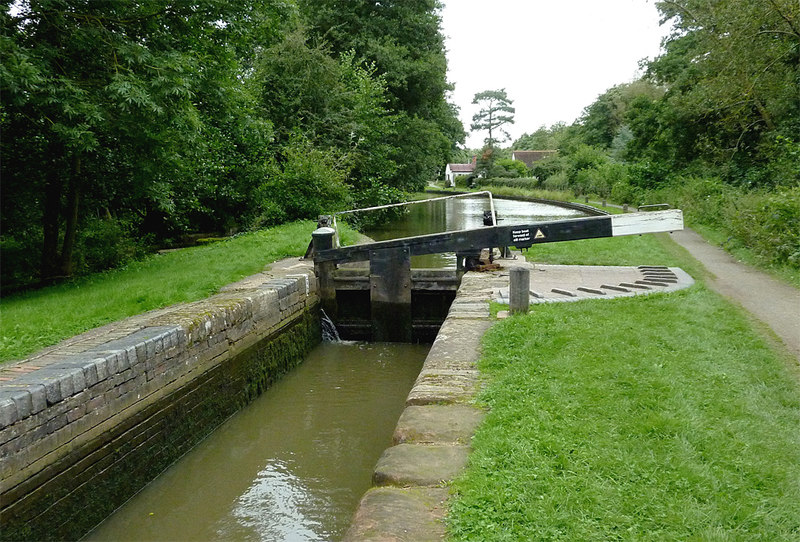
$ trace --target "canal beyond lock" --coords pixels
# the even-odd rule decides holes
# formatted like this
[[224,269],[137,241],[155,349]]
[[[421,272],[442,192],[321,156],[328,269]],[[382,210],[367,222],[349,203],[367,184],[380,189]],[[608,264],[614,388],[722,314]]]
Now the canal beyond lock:
[[[83,539],[89,541],[308,541],[341,539],[362,495],[370,487],[372,472],[379,456],[391,443],[392,431],[403,409],[405,399],[422,366],[430,345],[343,343],[321,343],[302,364],[234,416]],[[409,212],[391,224],[366,233],[377,240],[483,226],[483,212],[489,208],[486,198],[448,200],[411,206]],[[581,212],[542,204],[495,199],[495,207],[503,225],[581,216]],[[413,267],[455,267],[455,255],[447,254],[413,258]]]

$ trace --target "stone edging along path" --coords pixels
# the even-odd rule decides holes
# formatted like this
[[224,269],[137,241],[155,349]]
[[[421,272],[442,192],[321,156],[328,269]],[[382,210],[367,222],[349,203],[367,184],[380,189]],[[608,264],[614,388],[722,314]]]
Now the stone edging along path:
[[508,299],[509,268],[516,266],[531,267],[531,302],[573,301],[586,298],[608,298],[672,291],[690,286],[694,281],[681,269],[652,266],[630,267],[554,266],[532,265],[520,259],[500,260],[501,271],[465,274],[455,300],[425,361],[421,372],[409,395],[393,436],[393,446],[387,449],[377,463],[373,476],[374,487],[363,496],[350,527],[344,538],[345,542],[412,540],[416,542],[443,540],[446,536],[444,521],[449,490],[446,484],[458,476],[466,466],[472,437],[486,412],[474,404],[481,384],[477,363],[483,334],[494,324],[490,314],[490,301]]

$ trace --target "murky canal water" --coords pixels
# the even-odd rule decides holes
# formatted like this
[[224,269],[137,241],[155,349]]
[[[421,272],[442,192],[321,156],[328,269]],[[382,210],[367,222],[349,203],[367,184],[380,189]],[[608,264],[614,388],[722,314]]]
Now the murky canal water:
[[360,498],[370,486],[372,471],[382,451],[391,444],[391,434],[404,406],[404,400],[420,370],[428,345],[384,344],[322,343],[303,363],[221,427],[86,537],[90,541],[294,541],[337,540],[345,533]]
[[[295,541],[338,540],[344,534],[361,496],[370,487],[372,472],[381,452],[391,444],[391,434],[402,411],[405,398],[421,368],[428,345],[323,343],[299,366],[227,422],[86,537],[86,541]],[[377,240],[456,230],[483,226],[483,211],[489,208],[487,198],[468,198],[411,206],[409,213],[386,227],[366,232]],[[503,225],[581,216],[579,211],[532,203],[495,199],[495,207]],[[455,267],[454,254],[414,257],[414,267]]]
[[[471,198],[456,198],[412,205],[408,207],[408,212],[400,218],[384,226],[371,229],[365,233],[376,240],[382,240],[482,227],[484,211],[490,209],[488,197],[482,196]],[[543,204],[505,199],[494,198],[495,211],[499,219],[498,225],[512,225],[541,221],[580,217],[585,215],[580,211]],[[454,253],[412,256],[412,266],[437,268],[446,267],[455,267],[456,259]]]

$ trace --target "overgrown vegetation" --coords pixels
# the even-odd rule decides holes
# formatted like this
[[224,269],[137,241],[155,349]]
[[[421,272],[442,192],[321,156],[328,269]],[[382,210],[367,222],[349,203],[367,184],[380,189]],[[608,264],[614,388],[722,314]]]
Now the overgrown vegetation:
[[[581,118],[571,127],[561,123],[525,134],[513,143],[513,150],[559,150],[558,155],[535,162],[528,173],[512,171],[498,161],[483,169],[485,180],[466,179],[462,182],[571,192],[630,204],[669,203],[684,210],[688,223],[722,242],[726,249],[747,248],[760,266],[800,271],[800,69],[800,4],[791,0],[716,5],[698,0],[656,2],[665,22],[672,25],[672,34],[665,40],[663,55],[642,65],[647,70],[643,79],[611,88],[586,107]],[[531,177],[531,181],[507,179]]]
[[392,4],[285,1],[276,0],[175,2],[171,0],[87,2],[75,0],[5,1],[0,9],[0,94],[2,190],[0,233],[3,290],[59,280],[121,265],[157,248],[170,245],[189,232],[234,233],[350,206],[397,201],[435,176],[465,132],[447,99],[446,62],[437,1]]
[[[3,299],[3,317],[0,321],[0,362],[20,358],[39,349],[92,328],[130,316],[176,303],[194,301],[209,296],[225,285],[263,270],[266,264],[285,257],[303,255],[306,250],[316,222],[300,221],[265,230],[237,235],[230,239],[206,245],[150,256],[117,269],[25,293],[9,296]],[[344,243],[356,242],[356,233],[340,224]]]
[[[468,471],[454,485],[455,496],[448,517],[451,540],[795,540],[800,529],[800,447],[800,387],[795,364],[767,345],[739,310],[700,284],[679,293],[534,306],[530,314],[499,322],[486,335],[480,368],[488,379],[480,400],[492,409],[473,441]],[[551,263],[615,264],[646,262],[684,267],[698,278],[698,270],[682,250],[661,235],[540,245],[528,258]]]

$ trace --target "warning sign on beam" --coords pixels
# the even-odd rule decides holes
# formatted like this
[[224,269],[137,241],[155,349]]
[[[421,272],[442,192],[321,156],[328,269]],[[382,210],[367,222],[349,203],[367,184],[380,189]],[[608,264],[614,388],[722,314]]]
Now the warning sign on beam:
[[[512,243],[518,243],[529,242],[531,239],[531,231],[527,228],[522,229],[512,230],[511,234],[512,238]],[[537,234],[539,231],[537,229]]]

